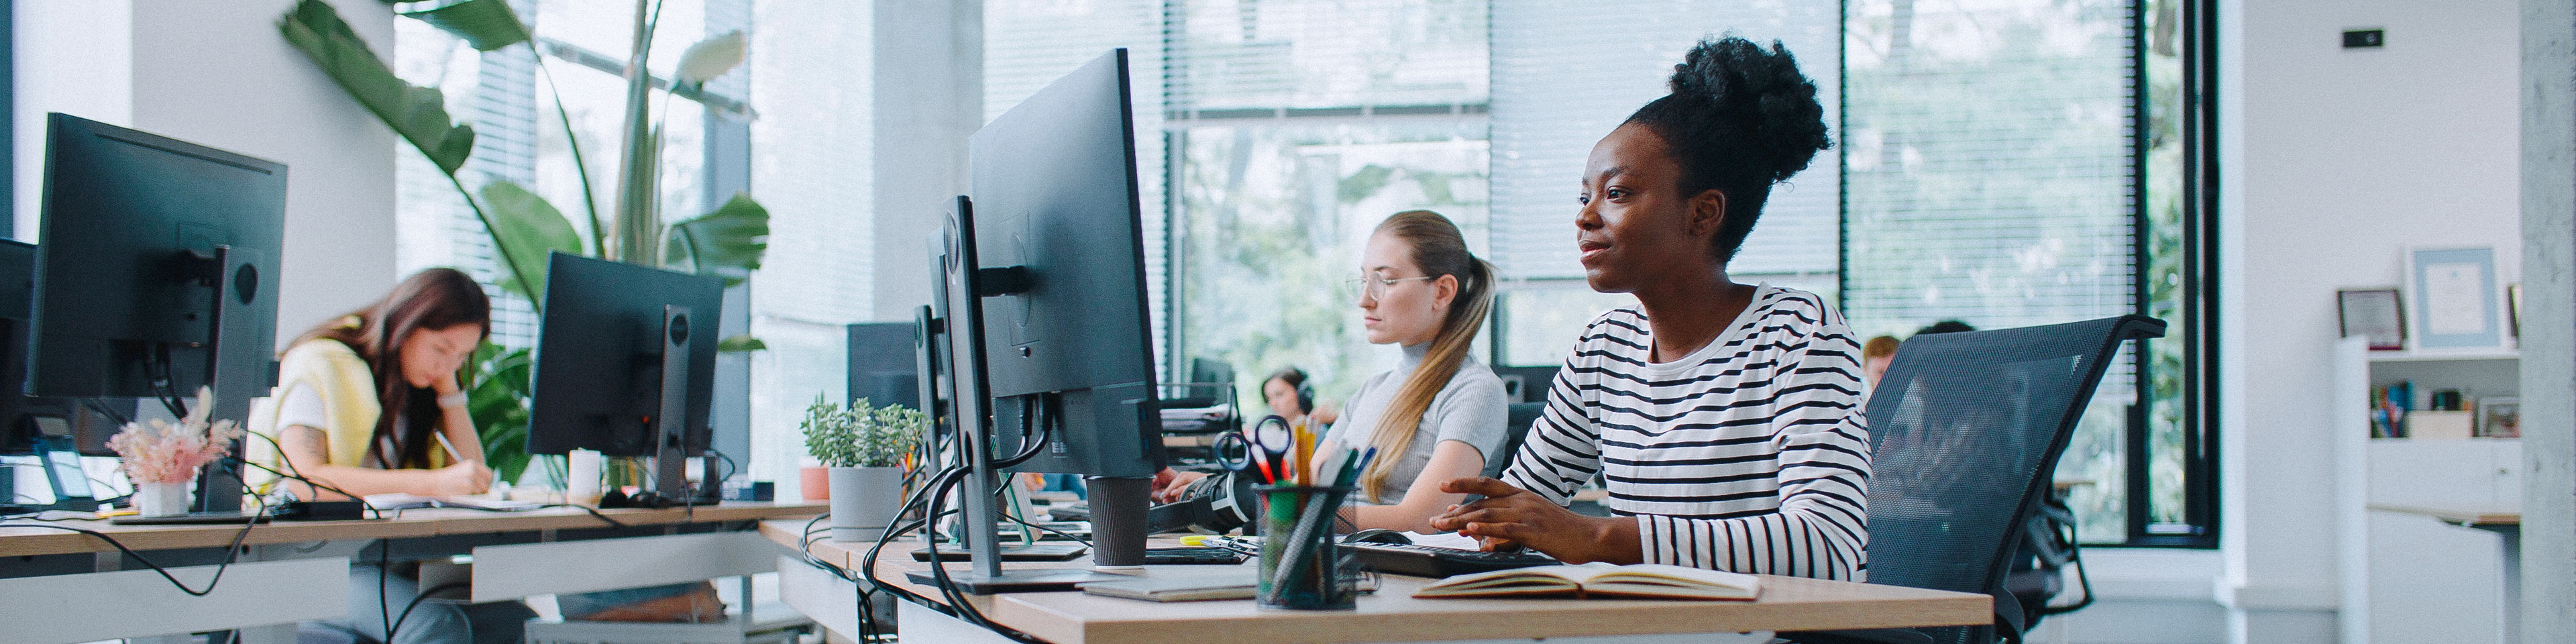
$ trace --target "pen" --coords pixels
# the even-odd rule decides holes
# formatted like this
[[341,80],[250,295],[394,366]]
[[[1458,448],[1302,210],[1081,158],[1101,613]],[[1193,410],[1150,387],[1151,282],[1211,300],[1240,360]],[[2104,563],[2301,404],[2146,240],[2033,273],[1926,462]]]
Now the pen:
[[443,433],[433,432],[432,435],[442,447],[454,462],[461,463],[466,460],[461,453],[455,446]]

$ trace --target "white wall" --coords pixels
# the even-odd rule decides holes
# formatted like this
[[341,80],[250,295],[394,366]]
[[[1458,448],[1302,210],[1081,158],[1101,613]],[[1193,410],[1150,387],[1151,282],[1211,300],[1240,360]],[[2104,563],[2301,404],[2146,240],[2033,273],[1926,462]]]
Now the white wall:
[[[394,281],[394,136],[281,38],[275,21],[296,3],[292,0],[122,0],[115,2],[16,2],[18,31],[18,235],[33,240],[41,182],[43,113],[56,110],[288,164],[288,200],[279,292],[278,333],[282,340],[325,318],[361,305],[387,291]],[[391,52],[392,14],[385,4],[368,0],[333,0],[345,19],[382,54]]]
[[[2335,638],[2336,558],[2332,502],[2337,484],[2332,463],[2330,412],[2330,348],[2336,336],[2335,289],[2399,284],[2404,249],[2410,245],[2493,245],[2509,282],[2519,265],[2519,13],[2515,2],[2422,3],[2393,0],[2231,0],[2222,6],[2222,220],[2222,550],[2225,566],[2215,597],[2228,608],[2232,641],[2273,643],[2326,642]],[[2349,28],[2385,28],[2386,48],[2341,50],[2338,33]]]

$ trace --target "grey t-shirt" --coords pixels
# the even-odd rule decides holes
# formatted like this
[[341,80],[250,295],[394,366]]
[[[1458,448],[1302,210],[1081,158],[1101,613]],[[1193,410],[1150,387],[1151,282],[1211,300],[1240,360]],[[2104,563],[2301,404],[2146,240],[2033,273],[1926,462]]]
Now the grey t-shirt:
[[[1510,456],[1498,453],[1505,442],[1508,404],[1503,383],[1489,367],[1471,357],[1463,360],[1456,372],[1424,412],[1409,449],[1400,454],[1378,454],[1379,459],[1396,458],[1378,503],[1399,504],[1431,458],[1438,441],[1459,441],[1477,450],[1486,461]],[[1429,343],[1404,349],[1404,360],[1395,369],[1372,376],[1350,397],[1337,423],[1327,433],[1325,439],[1345,447],[1365,450],[1380,420],[1400,388],[1421,363]],[[1372,504],[1365,494],[1354,494],[1350,502],[1359,505]]]

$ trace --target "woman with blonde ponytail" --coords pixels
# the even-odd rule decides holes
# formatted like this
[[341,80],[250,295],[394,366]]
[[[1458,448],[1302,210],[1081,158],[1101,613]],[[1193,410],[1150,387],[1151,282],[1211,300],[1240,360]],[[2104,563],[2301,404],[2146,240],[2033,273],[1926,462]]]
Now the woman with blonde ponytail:
[[1491,265],[1469,253],[1458,227],[1438,213],[1416,210],[1396,214],[1378,225],[1363,252],[1361,276],[1352,288],[1371,344],[1399,344],[1405,356],[1400,366],[1367,379],[1351,397],[1324,440],[1341,448],[1379,450],[1375,462],[1361,474],[1353,506],[1343,511],[1351,526],[1432,532],[1427,520],[1465,497],[1438,489],[1443,481],[1479,474],[1505,443],[1507,402],[1503,384],[1488,366],[1468,355],[1493,302],[1494,277]]

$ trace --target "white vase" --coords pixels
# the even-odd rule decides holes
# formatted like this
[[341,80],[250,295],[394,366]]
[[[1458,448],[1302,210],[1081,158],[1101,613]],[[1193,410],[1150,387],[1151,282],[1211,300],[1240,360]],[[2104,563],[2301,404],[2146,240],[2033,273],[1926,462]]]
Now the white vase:
[[138,483],[132,497],[132,505],[142,517],[167,517],[187,514],[192,501],[191,488],[193,480],[174,483]]
[[871,541],[879,539],[900,510],[902,495],[902,469],[898,467],[832,467],[829,474],[832,538],[837,541]]

